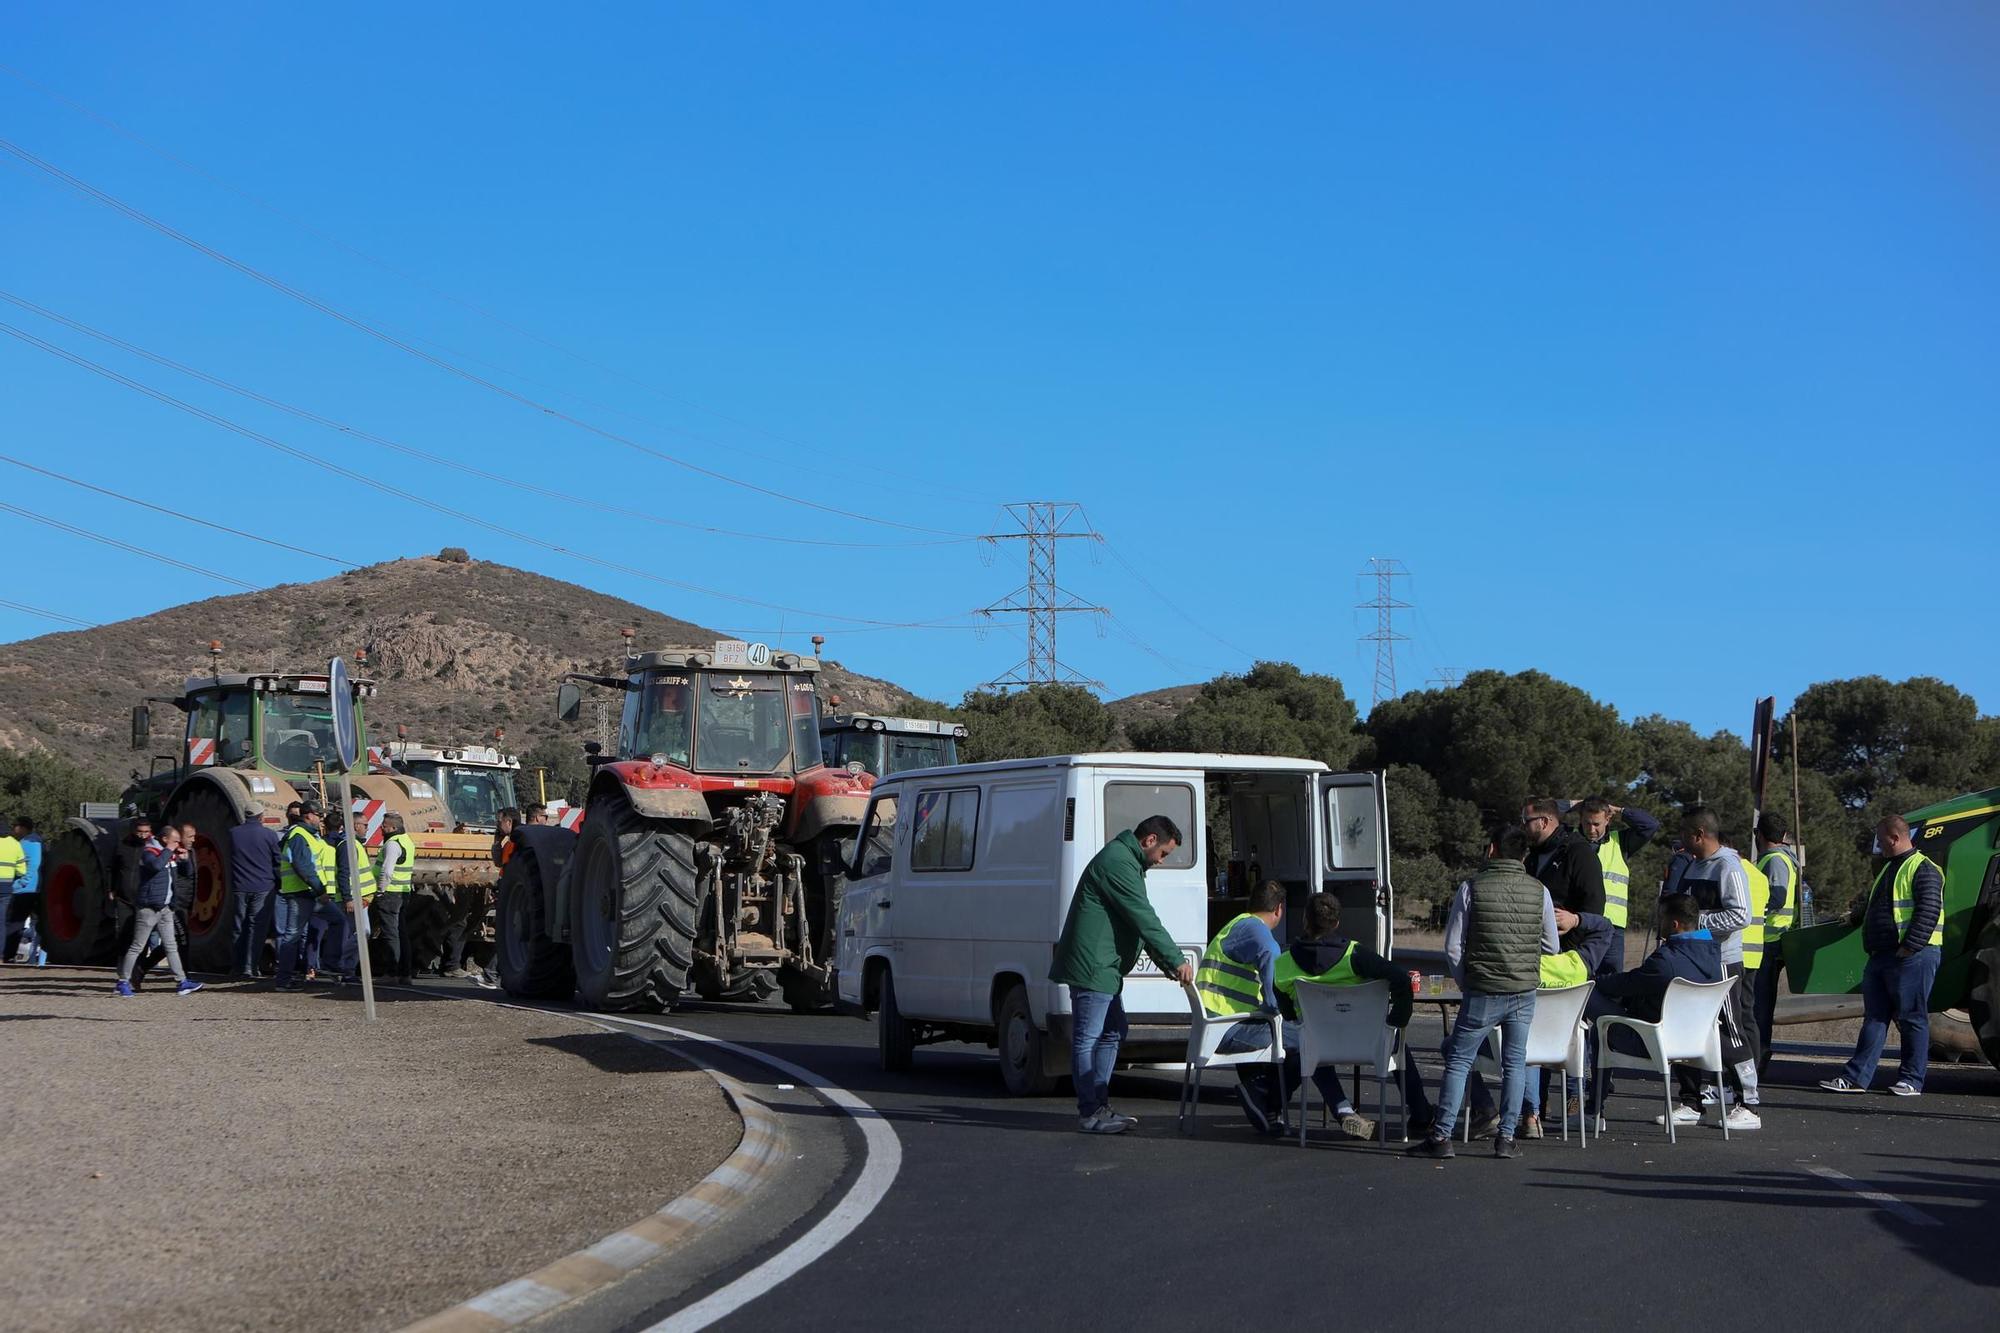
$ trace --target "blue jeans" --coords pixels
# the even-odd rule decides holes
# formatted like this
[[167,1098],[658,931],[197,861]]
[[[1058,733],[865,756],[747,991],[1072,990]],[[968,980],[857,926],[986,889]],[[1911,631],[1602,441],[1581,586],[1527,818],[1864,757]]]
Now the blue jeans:
[[1533,990],[1514,994],[1467,993],[1444,1047],[1445,1061],[1432,1134],[1450,1136],[1464,1096],[1467,1078],[1485,1031],[1498,1025],[1502,1034],[1502,1083],[1500,1136],[1512,1138],[1517,1126],[1526,1083],[1525,1053],[1536,997]]
[[1121,1044],[1129,1028],[1121,996],[1070,987],[1072,1014],[1072,1072],[1080,1118],[1088,1118],[1107,1105],[1109,1083]]
[[278,985],[285,985],[293,979],[305,939],[307,927],[313,913],[313,899],[311,895],[302,892],[274,894],[274,928],[279,939],[275,980]]
[[309,965],[315,969],[329,963],[339,976],[352,976],[358,972],[358,956],[353,919],[346,907],[336,896],[329,894],[319,899],[314,912],[314,926],[321,939],[316,956],[309,940],[308,953]]
[[265,906],[273,895],[271,889],[251,892],[236,892],[232,894],[233,908],[233,971],[240,976],[251,977],[255,975],[257,957],[262,941],[256,929],[257,923],[263,919]]
[[1862,977],[1864,1020],[1854,1054],[1843,1072],[1850,1082],[1865,1089],[1872,1079],[1885,1044],[1888,1024],[1894,1020],[1902,1040],[1899,1079],[1921,1091],[1927,1074],[1929,997],[1942,956],[1938,946],[1925,946],[1906,959],[1893,952],[1869,956]]

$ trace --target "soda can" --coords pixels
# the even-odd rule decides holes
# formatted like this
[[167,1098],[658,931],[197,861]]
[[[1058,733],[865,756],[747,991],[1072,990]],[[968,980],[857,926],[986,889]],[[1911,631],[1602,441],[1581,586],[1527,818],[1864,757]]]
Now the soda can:
[[1422,994],[1424,989],[1423,975],[1420,971],[1412,970],[1408,973],[1413,994]]

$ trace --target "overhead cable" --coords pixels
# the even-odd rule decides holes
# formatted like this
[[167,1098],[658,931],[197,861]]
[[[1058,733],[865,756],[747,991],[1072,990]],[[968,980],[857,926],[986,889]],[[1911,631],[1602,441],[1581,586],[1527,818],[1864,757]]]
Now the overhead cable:
[[0,599],[0,606],[9,609],[59,622],[65,622],[83,628],[98,628],[99,624],[63,613],[5,599]]
[[936,536],[963,537],[969,534],[917,525],[832,506],[736,477],[660,450],[521,393],[400,338],[382,328],[287,283],[194,238],[9,141],[0,138],[0,148],[71,189],[271,289],[410,356],[490,392],[593,435],[708,478],[798,506],[875,525]]
[[953,615],[929,621],[903,622],[886,621],[787,606],[669,578],[570,548],[477,516],[388,484],[355,469],[347,468],[173,396],[11,325],[0,321],[0,332],[162,403],[280,453],[384,493],[469,524],[551,552],[633,577],[730,602],[830,621],[904,629],[973,629],[973,625],[950,625]]
[[37,513],[10,503],[0,502],[0,510],[102,544],[118,548],[134,554],[188,571],[199,574],[252,591],[260,590],[257,585],[220,572],[186,562]]
[[492,471],[387,438],[237,384],[152,351],[47,308],[9,291],[0,290],[0,300],[155,364],[322,427],[377,446],[523,492],[602,512],[712,535],[783,544],[844,549],[899,549],[970,543],[979,538],[941,538],[873,543],[783,536],[704,525],[579,496]]

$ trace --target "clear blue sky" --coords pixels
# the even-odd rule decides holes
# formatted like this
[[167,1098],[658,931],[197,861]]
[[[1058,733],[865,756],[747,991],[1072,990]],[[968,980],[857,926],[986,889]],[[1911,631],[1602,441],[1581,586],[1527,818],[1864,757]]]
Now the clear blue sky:
[[[0,75],[0,136],[226,253],[507,386],[645,444],[822,503],[962,534],[993,530],[999,501],[1072,498],[1176,611],[1113,559],[1066,548],[1061,580],[1131,631],[1067,624],[1062,655],[1118,695],[1246,667],[1229,644],[1341,676],[1365,706],[1371,673],[1357,571],[1375,554],[1407,564],[1404,685],[1444,667],[1544,668],[1620,708],[1743,730],[1753,698],[1836,676],[1937,674],[2000,707],[2000,646],[1992,626],[2000,236],[2000,11],[1990,5],[1424,6],[1421,17],[1325,6],[435,5],[21,4],[0,18],[0,61],[278,210],[182,169],[14,79]],[[1011,666],[1021,643],[952,629],[846,633],[837,619],[953,622],[1021,582],[1018,548],[805,548],[691,533],[524,495],[289,419],[0,303],[0,319],[241,423],[550,542],[661,576],[810,611],[779,615],[581,563],[327,476],[0,336],[3,451],[363,564],[453,544],[708,623],[796,641],[817,628],[848,664],[947,698]],[[0,287],[148,349],[394,440],[635,509],[755,532],[869,544],[913,537],[699,478],[468,384],[270,291],[0,155]],[[0,513],[8,597],[102,622],[231,588]],[[0,466],[0,497],[192,562],[302,581],[335,571]],[[0,639],[57,627],[0,607]],[[280,212],[421,280],[414,284],[276,215]],[[528,337],[429,290],[493,311]]]

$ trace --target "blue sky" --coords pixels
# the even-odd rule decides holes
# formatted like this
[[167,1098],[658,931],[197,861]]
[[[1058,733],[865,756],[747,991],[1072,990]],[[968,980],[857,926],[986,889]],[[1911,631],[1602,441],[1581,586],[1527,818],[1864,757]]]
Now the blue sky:
[[[0,137],[233,257],[480,376],[649,448],[829,506],[958,535],[993,531],[1005,500],[1080,500],[1110,548],[1065,547],[1061,581],[1118,616],[1102,638],[1085,618],[1064,625],[1061,655],[1116,695],[1245,668],[1239,648],[1341,676],[1365,705],[1372,673],[1358,571],[1377,554],[1408,567],[1400,682],[1419,686],[1441,667],[1544,668],[1620,708],[1743,730],[1753,698],[1837,676],[1939,674],[1996,707],[2000,660],[1988,611],[2000,353],[1998,11],[1984,4],[1675,6],[1427,5],[1420,16],[1334,6],[459,5],[28,5],[0,18],[0,62],[209,173],[196,175],[2,73]],[[1012,666],[1020,641],[958,629],[856,631],[856,621],[963,623],[1022,582],[1018,549],[979,545],[807,547],[696,533],[527,495],[292,420],[0,302],[0,320],[258,431],[559,547],[794,611],[754,608],[568,558],[319,472],[0,336],[0,451],[363,564],[455,545],[717,626],[798,640],[817,629],[847,664],[947,698]],[[0,154],[0,289],[156,353],[404,444],[636,511],[768,535],[873,545],[926,539],[700,477],[457,378],[235,273]],[[103,622],[233,589],[1,513],[10,598]],[[339,567],[196,529],[0,464],[0,498],[195,564],[313,580]],[[0,607],[0,640],[58,627]]]

